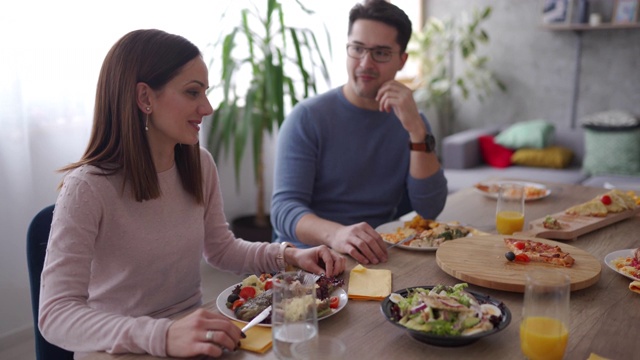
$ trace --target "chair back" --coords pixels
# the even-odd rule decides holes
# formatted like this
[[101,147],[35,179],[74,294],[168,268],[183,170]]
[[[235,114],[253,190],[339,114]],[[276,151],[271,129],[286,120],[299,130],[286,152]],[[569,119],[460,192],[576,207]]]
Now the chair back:
[[39,330],[38,323],[38,316],[41,274],[43,267],[53,214],[54,205],[50,205],[41,210],[32,220],[28,228],[27,235],[27,244],[26,248],[31,294],[32,310],[35,340],[36,360],[73,360],[73,352],[68,351],[51,344],[45,340]]

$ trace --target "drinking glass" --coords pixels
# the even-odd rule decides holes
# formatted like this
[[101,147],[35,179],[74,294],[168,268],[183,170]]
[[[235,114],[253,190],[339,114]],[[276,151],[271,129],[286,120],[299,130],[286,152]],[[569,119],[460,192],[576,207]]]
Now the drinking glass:
[[315,281],[307,281],[297,272],[284,272],[273,277],[273,289],[272,328],[274,352],[279,359],[295,359],[292,352],[292,346],[299,343],[314,341],[318,335],[316,296]]
[[499,234],[506,235],[511,235],[515,232],[522,231],[524,226],[524,217],[525,195],[524,186],[516,183],[504,183],[499,186],[498,193],[496,213],[496,229]]
[[313,341],[295,344],[292,348],[292,352],[295,359],[314,360],[323,360],[327,359],[336,360],[346,360],[346,344],[339,338],[325,335],[321,335]]
[[520,327],[521,350],[528,360],[559,360],[563,358],[568,339],[569,319],[570,280],[569,276],[556,270],[549,270],[545,271],[533,271],[526,274],[524,298],[523,317]]

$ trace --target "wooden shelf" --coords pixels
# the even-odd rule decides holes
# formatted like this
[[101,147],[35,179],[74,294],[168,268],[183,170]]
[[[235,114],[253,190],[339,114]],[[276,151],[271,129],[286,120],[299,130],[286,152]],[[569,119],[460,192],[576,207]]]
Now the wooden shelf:
[[556,31],[582,31],[603,30],[626,29],[640,29],[640,23],[629,23],[619,24],[607,23],[603,23],[597,26],[592,26],[588,24],[575,23],[571,24],[566,24],[563,23],[559,24],[543,24],[542,26],[544,29]]

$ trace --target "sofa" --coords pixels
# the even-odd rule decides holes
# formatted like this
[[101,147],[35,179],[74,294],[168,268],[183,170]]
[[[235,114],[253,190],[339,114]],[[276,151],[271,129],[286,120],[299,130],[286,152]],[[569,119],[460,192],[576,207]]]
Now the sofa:
[[447,136],[442,140],[441,155],[442,166],[449,185],[449,192],[452,193],[464,188],[472,187],[476,183],[493,178],[502,178],[521,179],[527,181],[538,181],[562,183],[579,184],[587,186],[633,190],[640,193],[640,176],[617,174],[605,174],[591,175],[583,170],[583,162],[585,158],[585,129],[578,127],[573,129],[556,127],[552,139],[552,144],[570,149],[573,154],[572,158],[568,166],[561,168],[555,168],[515,165],[500,167],[492,166],[486,163],[480,149],[479,139],[484,136],[497,136],[505,127],[493,126],[477,129],[470,129]]

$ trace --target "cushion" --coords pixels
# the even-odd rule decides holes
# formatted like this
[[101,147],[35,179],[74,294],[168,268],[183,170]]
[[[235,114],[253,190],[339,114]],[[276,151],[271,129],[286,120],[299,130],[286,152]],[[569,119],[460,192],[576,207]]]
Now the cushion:
[[629,129],[640,126],[640,120],[629,113],[623,111],[611,110],[588,115],[581,119],[583,126],[594,129],[602,130],[628,128]]
[[511,165],[511,158],[514,151],[505,147],[494,142],[494,136],[490,135],[479,136],[478,139],[481,155],[485,163],[489,164],[489,165],[494,167],[503,168],[507,167]]
[[498,134],[495,139],[496,143],[508,148],[514,149],[527,148],[542,148],[547,147],[550,143],[555,129],[553,124],[545,120],[538,119],[540,120],[533,120],[517,123],[510,126]]
[[573,155],[572,150],[559,146],[550,146],[543,149],[523,148],[515,151],[511,158],[512,164],[527,166],[553,168],[559,169],[567,167],[571,162]]
[[626,129],[618,131],[603,131],[587,128],[585,131],[585,158],[583,162],[583,171],[588,174],[593,175],[611,174],[628,175],[640,175],[640,127],[633,130]]

